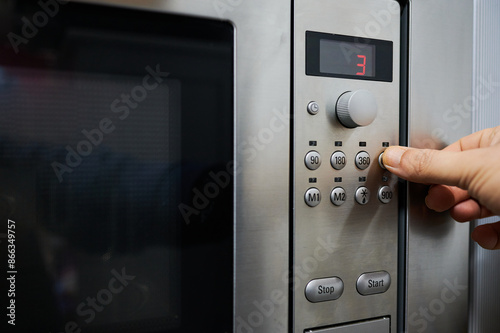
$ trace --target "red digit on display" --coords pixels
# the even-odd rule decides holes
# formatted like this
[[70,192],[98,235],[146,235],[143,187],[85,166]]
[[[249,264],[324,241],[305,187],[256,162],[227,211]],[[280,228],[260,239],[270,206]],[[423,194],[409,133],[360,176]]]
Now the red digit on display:
[[358,55],[358,58],[362,59],[362,63],[357,64],[358,67],[362,67],[362,71],[355,74],[358,75],[365,75],[366,65],[366,56],[364,55]]

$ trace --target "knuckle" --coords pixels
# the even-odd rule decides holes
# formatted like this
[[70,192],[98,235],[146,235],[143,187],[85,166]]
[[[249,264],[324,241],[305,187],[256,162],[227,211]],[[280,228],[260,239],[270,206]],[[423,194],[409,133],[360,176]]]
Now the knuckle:
[[493,128],[492,127],[489,138],[490,144],[492,146],[496,145],[500,143],[500,126],[498,126]]
[[419,150],[421,151],[416,151],[411,158],[413,171],[416,176],[418,177],[426,175],[429,167],[431,164],[433,156],[433,152],[430,150]]

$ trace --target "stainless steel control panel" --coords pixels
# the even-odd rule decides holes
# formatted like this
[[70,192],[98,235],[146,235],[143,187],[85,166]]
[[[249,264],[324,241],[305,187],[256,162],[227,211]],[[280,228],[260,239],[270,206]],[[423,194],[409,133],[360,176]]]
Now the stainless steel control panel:
[[397,178],[386,171],[377,160],[386,147],[399,142],[399,98],[400,9],[397,1],[387,0],[295,0],[294,27],[294,196],[292,288],[293,292],[293,331],[297,333],[347,323],[383,317],[390,323],[389,331],[396,332],[397,316],[398,209]]

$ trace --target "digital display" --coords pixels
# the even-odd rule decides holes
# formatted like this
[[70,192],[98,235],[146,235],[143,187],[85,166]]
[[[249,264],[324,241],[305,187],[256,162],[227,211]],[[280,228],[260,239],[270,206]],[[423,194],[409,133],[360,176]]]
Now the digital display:
[[325,73],[375,77],[376,68],[375,61],[376,49],[376,45],[354,43],[324,39],[321,39],[319,47],[320,49],[320,57],[319,61],[320,65],[320,72]]
[[392,82],[393,76],[393,42],[389,41],[326,33],[306,31],[306,74],[313,76],[334,77],[352,79]]

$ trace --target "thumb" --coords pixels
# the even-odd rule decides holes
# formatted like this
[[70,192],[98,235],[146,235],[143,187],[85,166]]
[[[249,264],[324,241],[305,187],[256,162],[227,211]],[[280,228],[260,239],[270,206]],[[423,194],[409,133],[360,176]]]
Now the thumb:
[[420,149],[398,146],[394,146],[386,149],[383,154],[382,161],[387,170],[400,177],[413,182],[431,184],[442,184],[456,186],[463,188],[466,187],[468,177],[473,171],[474,166],[469,158],[465,156],[466,152],[461,152],[443,151],[427,149]]

